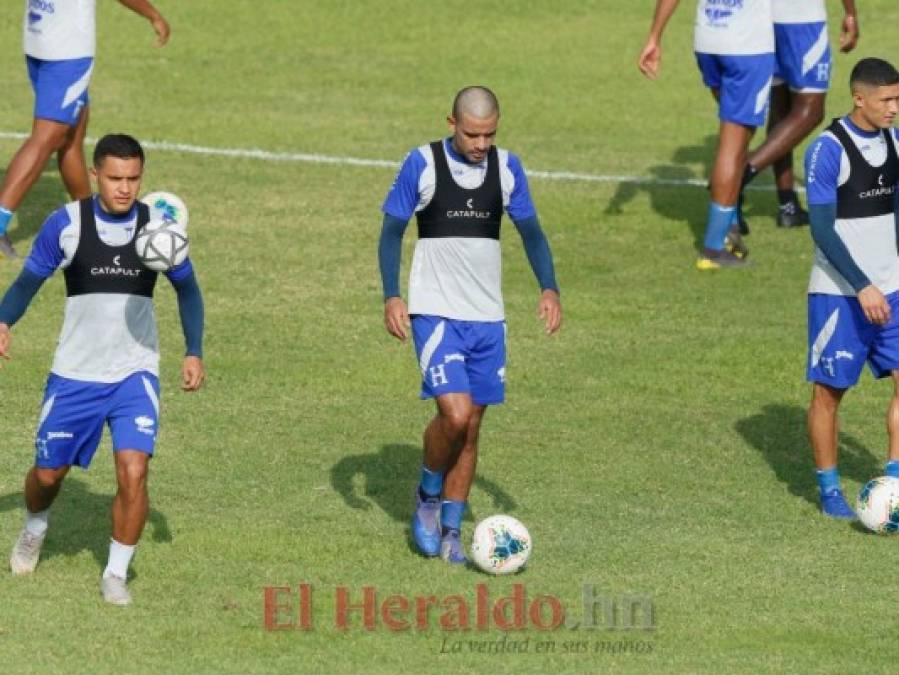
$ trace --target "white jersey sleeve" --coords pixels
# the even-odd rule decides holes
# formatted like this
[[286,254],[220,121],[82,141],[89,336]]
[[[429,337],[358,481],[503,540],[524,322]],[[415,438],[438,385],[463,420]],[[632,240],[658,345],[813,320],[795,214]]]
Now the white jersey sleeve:
[[694,50],[699,53],[722,55],[753,55],[773,53],[775,46],[771,5],[771,0],[698,0],[694,36]]
[[96,44],[95,30],[95,0],[26,0],[23,27],[24,54],[35,58],[54,61],[94,57]]

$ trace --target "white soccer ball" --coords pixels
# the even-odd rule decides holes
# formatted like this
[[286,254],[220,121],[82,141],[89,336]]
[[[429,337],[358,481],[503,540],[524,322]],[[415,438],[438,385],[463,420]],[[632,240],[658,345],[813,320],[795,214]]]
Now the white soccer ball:
[[895,534],[899,529],[899,478],[883,476],[871,480],[860,491],[857,501],[857,514],[860,521],[863,525],[874,532],[886,534]]
[[514,573],[523,567],[529,558],[532,548],[532,539],[527,529],[519,520],[507,515],[493,515],[481,521],[475,528],[471,548],[472,560],[485,572],[498,575]]
[[162,218],[151,220],[139,231],[135,240],[135,247],[139,258],[143,265],[152,270],[159,272],[165,272],[182,263],[188,257],[188,236],[185,228],[173,220]]
[[177,196],[171,193],[162,191],[156,191],[146,195],[140,200],[149,207],[150,213],[150,220],[165,219],[175,221],[186,230],[189,222],[189,216],[187,208],[183,201]]

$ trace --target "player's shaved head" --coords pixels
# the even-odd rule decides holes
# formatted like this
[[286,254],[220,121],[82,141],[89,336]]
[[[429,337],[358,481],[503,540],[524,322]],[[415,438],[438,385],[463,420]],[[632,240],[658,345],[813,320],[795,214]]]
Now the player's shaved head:
[[850,88],[852,92],[858,91],[861,87],[874,88],[899,84],[899,73],[893,65],[883,59],[875,58],[864,58],[859,61],[852,70],[850,77]]
[[458,92],[453,102],[452,115],[454,119],[460,120],[463,113],[479,119],[487,119],[499,115],[499,105],[496,96],[489,88],[482,86],[468,86]]

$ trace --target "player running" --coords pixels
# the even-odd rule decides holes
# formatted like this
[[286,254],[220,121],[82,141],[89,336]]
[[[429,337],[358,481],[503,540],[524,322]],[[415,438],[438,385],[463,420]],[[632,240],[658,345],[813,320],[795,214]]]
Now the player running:
[[839,405],[846,390],[856,384],[866,361],[876,378],[893,377],[894,392],[887,413],[889,448],[885,474],[899,477],[899,258],[897,252],[896,186],[899,181],[899,142],[893,124],[899,111],[899,73],[890,63],[871,57],[858,62],[849,78],[854,109],[847,116],[834,121],[806,151],[806,174],[811,231],[816,247],[808,290],[809,344],[807,379],[814,384],[807,422],[820,489],[821,509],[826,516],[853,519],[854,514],[841,492],[837,467]]
[[[742,243],[735,225],[741,175],[746,161],[748,144],[756,128],[764,123],[774,65],[774,34],[771,13],[771,0],[698,0],[694,36],[694,50],[703,81],[718,102],[720,119],[718,145],[710,180],[711,197],[702,252],[695,266],[701,270],[745,267],[748,251]],[[655,79],[659,74],[662,55],[662,34],[680,0],[657,0],[654,17],[648,38],[638,60],[638,67],[648,78]]]
[[[91,186],[83,151],[83,143],[89,119],[88,85],[93,71],[95,48],[95,0],[25,0],[24,47],[29,77],[35,94],[32,133],[9,163],[0,192],[0,252],[9,257],[18,257],[6,231],[14,213],[40,175],[48,159],[55,151],[61,176],[68,194],[76,201],[91,195]],[[158,37],[157,43],[160,47],[168,41],[170,30],[168,23],[148,0],[118,0],[125,6],[149,20]]]
[[[126,585],[127,571],[146,520],[149,506],[147,480],[149,460],[154,451],[159,421],[158,339],[152,297],[158,274],[142,266],[132,243],[137,231],[148,221],[148,208],[137,201],[144,164],[144,152],[136,140],[126,135],[108,135],[96,143],[91,174],[96,179],[98,195],[68,204],[51,214],[38,233],[22,271],[0,302],[0,358],[9,359],[10,328],[21,318],[43,282],[58,269],[64,270],[67,297],[63,326],[47,383],[35,438],[36,454],[34,464],[25,477],[26,522],[9,559],[14,575],[33,573],[47,532],[49,509],[72,465],[88,468],[106,423],[111,431],[118,490],[112,504],[112,534],[108,563],[102,575],[101,591],[106,601],[123,606],[132,600]],[[202,360],[203,300],[189,259],[165,274],[175,288],[187,349],[182,366],[183,390],[196,391],[205,379]]]
[[[413,541],[421,553],[458,564],[467,562],[460,540],[461,524],[475,471],[479,430],[487,407],[504,402],[506,365],[504,305],[501,292],[500,223],[504,208],[521,235],[528,259],[542,291],[537,308],[549,335],[561,326],[562,312],[550,249],[533,206],[523,168],[516,155],[494,146],[500,111],[495,95],[485,87],[476,86],[464,88],[456,95],[448,122],[452,135],[409,152],[383,205],[384,216],[379,248],[379,259],[385,299],[384,315],[387,332],[405,342],[410,324],[422,377],[421,398],[435,398],[437,413],[424,432],[424,455],[412,524]],[[417,216],[418,236],[410,272],[408,309],[400,294],[399,277],[402,238],[412,214]]]

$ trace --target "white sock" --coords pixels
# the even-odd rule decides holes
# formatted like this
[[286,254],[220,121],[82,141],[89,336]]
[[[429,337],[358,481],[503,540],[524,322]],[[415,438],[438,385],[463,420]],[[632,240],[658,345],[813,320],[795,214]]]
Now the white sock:
[[32,535],[40,536],[44,534],[48,527],[48,522],[49,508],[36,513],[32,513],[26,509],[26,518],[25,527]]
[[136,549],[136,545],[124,545],[111,538],[110,543],[108,563],[103,574],[103,578],[113,575],[126,580],[128,567]]

